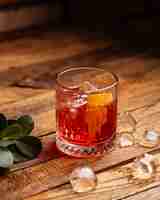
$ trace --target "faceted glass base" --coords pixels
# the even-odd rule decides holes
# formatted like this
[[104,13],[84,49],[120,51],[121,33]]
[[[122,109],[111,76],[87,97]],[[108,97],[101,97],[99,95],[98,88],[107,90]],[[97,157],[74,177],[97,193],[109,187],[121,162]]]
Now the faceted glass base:
[[62,152],[66,154],[74,157],[78,157],[80,158],[85,157],[102,156],[104,153],[106,151],[112,147],[112,142],[113,138],[109,141],[97,144],[93,146],[87,146],[77,145],[69,143],[65,140],[59,137],[57,137],[56,142],[57,148]]

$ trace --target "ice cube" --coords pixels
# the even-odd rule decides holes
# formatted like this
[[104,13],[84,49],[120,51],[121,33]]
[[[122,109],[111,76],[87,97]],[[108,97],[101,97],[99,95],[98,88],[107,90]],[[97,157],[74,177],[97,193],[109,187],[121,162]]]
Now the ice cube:
[[147,131],[146,135],[146,139],[149,141],[156,142],[157,141],[159,137],[158,133],[152,130],[151,131]]
[[74,191],[80,193],[84,192],[88,192],[96,188],[97,182],[97,178],[95,173],[94,172],[91,167],[87,166],[80,166],[76,168],[72,171],[72,172],[69,178],[70,180],[70,182]]
[[97,91],[97,89],[92,83],[88,81],[84,81],[80,86],[80,90],[86,93],[90,93],[96,91]]
[[83,94],[79,95],[77,95],[77,97],[71,102],[70,107],[71,111],[73,109],[75,109],[87,103],[87,95]]
[[108,72],[101,72],[92,77],[91,81],[94,86],[99,89],[103,89],[109,86],[110,86],[115,83],[115,78]]
[[144,180],[151,178],[155,172],[155,159],[153,155],[149,154],[145,153],[147,154],[144,154],[144,156],[138,159],[138,158],[135,160],[132,166],[132,174],[134,178]]
[[152,148],[156,146],[160,143],[160,140],[159,133],[158,133],[153,130],[146,130],[142,136],[141,137],[140,139],[139,137],[139,143],[140,145],[145,147]]
[[132,146],[134,143],[134,139],[132,135],[128,133],[123,133],[119,138],[119,143],[120,147],[125,147]]

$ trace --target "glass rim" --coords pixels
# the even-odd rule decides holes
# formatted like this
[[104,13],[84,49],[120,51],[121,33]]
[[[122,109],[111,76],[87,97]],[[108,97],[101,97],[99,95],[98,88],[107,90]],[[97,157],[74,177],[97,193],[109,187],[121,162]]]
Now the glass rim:
[[72,67],[65,69],[62,71],[57,73],[56,76],[56,83],[61,87],[68,90],[74,90],[79,88],[80,86],[78,85],[74,87],[75,86],[71,87],[71,86],[69,87],[65,86],[62,82],[61,84],[60,77],[63,75],[68,72],[73,71],[84,70],[82,69],[86,70],[84,69],[89,70],[95,70],[104,72],[108,72],[113,78],[113,83],[103,88],[97,89],[96,92],[98,91],[102,91],[110,89],[116,86],[117,84],[118,86],[119,80],[116,74],[112,72],[106,70],[106,69],[95,67],[87,67],[83,66],[85,67]]

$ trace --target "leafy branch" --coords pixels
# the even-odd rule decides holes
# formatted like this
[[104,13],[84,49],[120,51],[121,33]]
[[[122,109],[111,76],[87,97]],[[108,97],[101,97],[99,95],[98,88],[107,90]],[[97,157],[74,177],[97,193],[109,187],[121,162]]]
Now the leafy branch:
[[34,127],[34,122],[32,118],[30,116],[26,115],[22,116],[17,119],[7,119],[4,114],[0,114],[0,175],[7,171],[14,163],[25,161],[27,160],[36,158],[37,156],[40,152],[42,148],[42,145],[40,140],[36,137],[30,135]]

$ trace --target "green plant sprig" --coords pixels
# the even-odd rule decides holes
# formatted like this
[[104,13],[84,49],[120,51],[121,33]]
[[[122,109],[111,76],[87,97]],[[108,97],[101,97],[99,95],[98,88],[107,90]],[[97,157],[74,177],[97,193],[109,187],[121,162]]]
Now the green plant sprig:
[[0,176],[4,172],[9,171],[7,169],[11,168],[14,163],[25,161],[36,158],[39,153],[41,152],[42,146],[40,139],[36,137],[30,135],[32,131],[34,128],[34,122],[31,116],[27,115],[20,116],[19,118],[15,119],[7,119],[4,114],[0,113]]

